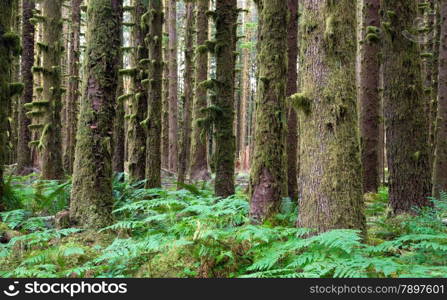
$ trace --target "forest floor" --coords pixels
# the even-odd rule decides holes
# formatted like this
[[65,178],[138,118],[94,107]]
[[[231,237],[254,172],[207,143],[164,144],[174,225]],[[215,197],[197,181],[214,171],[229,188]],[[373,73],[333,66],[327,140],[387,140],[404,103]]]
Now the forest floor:
[[365,195],[368,232],[366,239],[356,230],[335,230],[319,235],[312,234],[312,229],[294,228],[298,212],[296,204],[287,199],[283,200],[280,213],[262,226],[251,225],[248,221],[249,204],[246,193],[247,174],[238,177],[237,195],[227,199],[214,198],[210,182],[199,186],[185,185],[182,190],[177,190],[172,178],[164,178],[164,189],[148,190],[141,188],[142,183],[131,184],[123,180],[122,174],[114,180],[115,224],[100,230],[85,230],[78,228],[56,228],[55,215],[67,209],[71,186],[71,182],[39,181],[35,175],[21,177],[10,175],[6,177],[6,200],[8,211],[1,213],[0,234],[0,277],[98,277],[199,278],[273,277],[286,278],[317,277],[447,277],[447,228],[443,221],[447,216],[447,193],[437,200],[433,199],[435,206],[418,212],[418,216],[389,217],[387,188],[382,188],[378,194]]

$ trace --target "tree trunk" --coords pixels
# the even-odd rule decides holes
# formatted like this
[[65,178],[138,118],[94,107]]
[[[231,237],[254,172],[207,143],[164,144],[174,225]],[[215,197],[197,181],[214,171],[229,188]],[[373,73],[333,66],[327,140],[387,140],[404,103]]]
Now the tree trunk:
[[42,86],[37,88],[40,92],[41,98],[32,102],[32,111],[33,121],[29,128],[36,131],[38,140],[31,142],[32,145],[37,147],[41,160],[41,178],[49,180],[52,179],[60,179],[64,176],[62,161],[61,126],[60,114],[61,112],[63,90],[61,86],[61,59],[64,45],[62,38],[62,20],[61,16],[62,4],[62,0],[51,1],[47,0],[42,2],[42,41],[37,44],[40,49],[42,66],[34,66],[33,71],[41,74],[42,78]]
[[234,110],[234,86],[235,82],[234,77],[235,62],[236,36],[237,17],[238,13],[236,0],[223,0],[216,2],[216,44],[215,48],[216,62],[216,80],[214,84],[216,95],[213,99],[213,105],[215,117],[215,144],[214,161],[216,170],[215,189],[216,196],[226,198],[234,194],[235,190],[234,182],[235,164],[235,138],[233,132]]
[[300,159],[300,177],[302,196],[300,204],[298,226],[313,228],[320,232],[340,228],[365,229],[365,218],[363,214],[363,202],[358,128],[356,77],[356,3],[350,0],[328,1],[303,0],[301,22],[301,60],[302,92],[292,97],[294,104],[300,111],[301,152]]
[[[292,107],[288,107],[287,118],[288,116],[287,149],[287,165],[288,195],[294,201],[298,200],[298,156],[297,158],[298,150],[298,122],[296,110]],[[289,18],[288,33],[288,63],[287,86],[286,96],[290,96],[297,93],[297,68],[298,46],[298,0],[288,0],[288,8],[290,16]]]
[[203,119],[206,117],[203,111],[207,106],[207,90],[200,84],[208,79],[208,49],[206,46],[206,42],[208,39],[208,22],[207,12],[209,9],[209,0],[199,0],[197,3],[197,19],[196,28],[197,34],[195,72],[195,93],[193,107],[193,116],[190,165],[190,177],[192,181],[202,181],[210,179],[207,155],[207,149],[206,128],[199,127],[199,120]]
[[438,108],[436,124],[436,147],[433,174],[433,196],[439,199],[440,197],[440,192],[447,192],[447,84],[446,86],[447,78],[447,1],[441,1],[440,4],[441,16],[440,20],[441,24],[441,39],[439,51],[438,94],[439,92],[438,103]]
[[33,11],[35,7],[34,1],[28,0],[23,0],[22,7],[22,16],[23,20],[22,29],[22,40],[23,48],[21,62],[21,73],[24,89],[22,97],[19,106],[19,122],[18,120],[19,129],[17,151],[17,174],[22,175],[26,175],[32,172],[32,163],[31,150],[28,143],[31,141],[31,134],[28,126],[32,123],[26,114],[25,106],[33,101],[33,80],[32,67],[34,63],[34,35],[35,31],[34,26],[30,21],[33,16]]
[[128,159],[129,177],[134,181],[139,181],[145,178],[146,139],[146,135],[144,128],[141,124],[147,117],[148,102],[148,91],[147,87],[148,77],[147,70],[149,61],[148,58],[148,49],[144,40],[148,32],[148,24],[142,18],[145,12],[145,8],[143,4],[140,0],[134,0],[133,3],[134,8],[133,13],[133,19],[135,24],[132,28],[132,42],[133,52],[131,64],[133,70],[135,70],[132,79],[131,93],[129,96],[130,101],[129,104],[130,114],[128,118]]
[[7,0],[3,1],[0,1],[0,107],[2,107],[0,110],[0,211],[4,211],[5,207],[3,202],[4,186],[4,181],[3,177],[6,149],[6,134],[7,110],[3,108],[7,107],[11,93],[9,80],[11,72],[11,52],[19,47],[19,38],[11,32],[11,21],[13,0]]
[[112,186],[112,137],[114,108],[118,79],[118,70],[121,58],[121,44],[122,0],[89,0],[88,7],[87,43],[83,92],[78,128],[73,179],[73,184],[70,207],[70,217],[72,221],[87,228],[101,228],[108,225],[112,222],[112,209],[113,205]]
[[359,88],[360,114],[361,148],[363,171],[363,184],[364,192],[376,193],[378,189],[380,180],[379,178],[380,132],[380,115],[381,101],[379,93],[379,80],[380,64],[379,59],[380,47],[379,43],[380,21],[379,11],[380,7],[380,0],[364,0],[362,24],[363,29],[361,38],[363,42],[361,48],[360,57],[360,90]]
[[146,178],[146,188],[157,188],[161,187],[161,126],[162,104],[161,102],[162,92],[163,66],[162,52],[163,16],[163,9],[162,0],[152,0],[149,5],[150,21],[149,28],[149,32],[146,38],[149,42],[149,59],[151,62],[148,75],[150,79],[148,87],[148,117],[144,122],[147,127]]
[[286,180],[284,168],[286,164],[285,147],[283,138],[287,127],[285,103],[288,70],[287,69],[287,52],[282,50],[287,49],[288,35],[287,28],[288,2],[281,0],[265,0],[257,6],[263,26],[260,33],[259,74],[256,113],[257,125],[255,131],[254,149],[250,180],[250,192],[251,196],[250,211],[250,219],[256,223],[261,223],[278,211],[281,203],[283,184]]
[[414,26],[414,21],[417,17],[417,1],[399,0],[383,0],[383,11],[386,12],[385,20],[382,24],[384,35],[384,114],[386,129],[386,146],[389,170],[390,203],[394,213],[414,213],[414,207],[421,207],[431,204],[427,198],[431,193],[430,178],[430,152],[428,142],[428,123],[426,119],[421,69],[420,47],[410,31]]
[[178,53],[177,28],[177,7],[176,9],[177,1],[175,0],[169,0],[168,30],[169,34],[169,111],[169,169],[174,172],[178,172],[178,61],[177,57]]
[[179,161],[178,182],[183,183],[185,182],[186,176],[190,161],[191,145],[192,109],[192,105],[194,93],[193,89],[194,85],[194,65],[193,61],[194,57],[194,44],[195,22],[194,9],[195,11],[195,3],[191,2],[186,4],[186,25],[185,48],[185,59],[184,82],[183,130],[182,141]]
[[71,29],[70,38],[69,59],[68,74],[69,72],[68,87],[68,91],[66,105],[66,137],[65,142],[64,165],[65,170],[68,174],[72,174],[73,168],[75,150],[76,138],[77,118],[80,92],[79,89],[80,76],[79,72],[80,54],[80,44],[81,10],[81,6],[82,0],[71,0]]
[[[168,22],[165,21],[163,24],[163,60],[166,62],[163,66],[162,98],[162,126],[161,159],[162,163],[162,167],[167,170],[169,169],[169,66],[167,62],[169,61],[169,43]],[[169,5],[167,4],[169,0],[164,0],[164,12],[165,18],[169,16]]]

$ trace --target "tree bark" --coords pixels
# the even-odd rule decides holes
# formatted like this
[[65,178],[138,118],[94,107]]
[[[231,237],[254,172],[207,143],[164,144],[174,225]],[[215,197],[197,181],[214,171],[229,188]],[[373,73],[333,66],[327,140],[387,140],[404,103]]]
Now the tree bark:
[[192,105],[194,93],[193,89],[194,87],[194,65],[193,61],[194,57],[194,44],[195,22],[194,9],[195,11],[195,3],[191,2],[186,3],[186,25],[185,48],[185,60],[184,83],[184,94],[183,117],[183,130],[182,141],[179,159],[178,182],[183,183],[185,182],[187,171],[190,164],[191,142],[192,118]]
[[[288,116],[287,147],[287,166],[288,194],[289,198],[295,201],[298,200],[298,138],[299,140],[298,131],[298,122],[296,110],[292,107],[288,107],[287,118]],[[289,19],[288,30],[288,63],[287,86],[286,96],[290,96],[296,93],[298,88],[297,85],[298,76],[297,69],[298,45],[298,0],[288,0]]]
[[32,111],[33,121],[29,128],[36,131],[38,140],[32,141],[31,144],[36,147],[40,155],[41,163],[41,178],[46,180],[57,179],[62,179],[64,174],[62,160],[61,121],[60,116],[62,104],[62,98],[63,90],[61,86],[61,59],[64,45],[62,38],[62,0],[52,1],[46,0],[42,2],[41,10],[42,12],[42,42],[37,43],[41,56],[41,66],[34,67],[33,71],[42,75],[42,86],[37,88],[40,92],[41,97],[32,103]]
[[23,48],[21,62],[21,74],[24,87],[23,94],[19,106],[19,122],[18,120],[19,129],[17,151],[17,174],[22,175],[26,175],[32,172],[33,162],[32,164],[31,150],[28,143],[31,141],[31,134],[28,126],[32,123],[26,114],[25,106],[33,101],[33,80],[32,67],[34,63],[34,36],[35,32],[34,25],[29,21],[33,16],[33,11],[35,7],[34,1],[28,0],[23,0],[22,7],[22,16],[23,20],[22,29],[22,38]]
[[169,169],[174,172],[178,172],[178,61],[177,57],[178,53],[177,28],[177,0],[169,0],[169,6],[168,28],[169,36]]
[[327,1],[303,0],[301,20],[301,60],[302,92],[292,97],[294,104],[300,111],[301,152],[300,157],[300,178],[302,197],[299,210],[298,226],[315,229],[319,232],[340,228],[365,229],[365,218],[363,214],[363,201],[358,126],[356,74],[356,2],[351,0]]
[[11,31],[11,21],[13,0],[6,0],[4,1],[0,1],[0,107],[2,107],[0,110],[0,212],[6,208],[3,202],[4,188],[4,181],[3,177],[6,151],[6,141],[7,139],[6,134],[7,110],[3,108],[7,107],[10,97],[11,92],[10,89],[11,55],[12,50],[19,47],[19,39]]
[[161,125],[162,105],[161,101],[162,95],[163,63],[162,55],[163,13],[163,9],[162,0],[152,0],[149,5],[150,21],[149,28],[149,32],[146,38],[149,42],[149,59],[151,63],[148,70],[148,78],[150,78],[148,89],[148,117],[144,122],[147,128],[146,177],[146,188],[161,188]]
[[384,62],[384,114],[386,130],[386,146],[389,170],[390,204],[395,214],[406,213],[414,213],[414,207],[421,207],[431,204],[427,198],[431,194],[430,153],[428,142],[428,123],[426,119],[421,69],[420,47],[416,40],[412,38],[410,30],[414,27],[414,21],[417,17],[417,1],[399,0],[382,0],[383,11],[386,12],[385,20],[382,24],[384,35],[384,47],[383,52]]
[[440,1],[440,12],[441,16],[440,20],[441,24],[441,38],[439,52],[438,91],[439,95],[438,100],[438,108],[436,124],[436,145],[433,174],[433,196],[439,199],[440,197],[440,192],[447,192],[447,84],[446,86],[447,78],[447,1]]
[[360,54],[360,87],[359,91],[360,109],[360,114],[361,148],[363,171],[363,184],[364,192],[377,193],[380,180],[379,178],[380,132],[380,115],[381,101],[379,93],[379,80],[380,64],[379,60],[380,46],[379,42],[380,40],[379,34],[380,18],[379,14],[380,4],[380,0],[365,0],[363,7],[362,30],[362,44]]
[[210,175],[208,166],[206,129],[199,126],[199,120],[200,120],[206,117],[203,111],[207,106],[207,90],[200,84],[208,79],[208,49],[205,44],[208,39],[208,18],[206,14],[209,9],[209,0],[199,0],[197,3],[197,16],[196,29],[197,33],[195,70],[196,68],[195,79],[195,92],[192,116],[193,119],[191,149],[190,178],[193,181],[202,181],[210,179]]
[[250,180],[250,193],[251,197],[250,210],[250,217],[253,223],[262,223],[278,211],[281,203],[283,188],[283,184],[286,180],[286,173],[284,169],[286,162],[284,139],[287,127],[287,118],[285,105],[288,69],[288,53],[282,50],[287,49],[288,35],[288,24],[287,20],[288,10],[288,2],[281,0],[264,0],[258,7],[262,24],[263,24],[260,34],[259,75],[256,111],[256,117],[257,125],[255,129],[255,135],[253,157]]
[[[162,167],[167,170],[169,169],[169,66],[167,62],[169,61],[169,43],[168,22],[165,21],[163,24],[163,60],[166,62],[163,66],[162,98],[162,134],[161,155]],[[169,0],[164,0],[164,13],[165,17],[169,17],[169,5],[167,4]]]
[[122,0],[89,0],[88,7],[87,44],[83,93],[78,127],[72,190],[70,208],[70,217],[73,222],[87,228],[101,228],[110,224],[113,220],[112,215],[113,200],[112,191],[112,137],[114,108],[118,79],[118,72],[121,56],[121,46]]
[[234,194],[235,190],[234,182],[235,164],[235,137],[233,133],[234,113],[234,88],[235,82],[234,77],[235,62],[236,36],[237,17],[238,13],[236,0],[223,0],[216,2],[215,14],[216,18],[216,44],[215,48],[216,62],[216,80],[214,84],[216,95],[213,99],[215,133],[215,145],[214,162],[216,171],[215,188],[215,194],[219,197],[226,198]]

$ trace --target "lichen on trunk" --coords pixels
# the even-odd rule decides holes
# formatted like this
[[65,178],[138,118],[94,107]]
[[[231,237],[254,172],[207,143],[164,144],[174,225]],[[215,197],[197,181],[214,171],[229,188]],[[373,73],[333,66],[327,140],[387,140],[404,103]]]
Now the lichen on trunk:
[[99,228],[109,225],[112,221],[112,208],[113,204],[112,187],[112,136],[114,108],[118,78],[118,68],[121,57],[120,52],[120,40],[122,9],[122,0],[90,0],[88,4],[88,19],[86,59],[84,67],[84,75],[85,81],[82,88],[83,93],[81,101],[81,108],[78,127],[72,190],[70,208],[70,217],[73,222],[88,228]]
[[288,2],[281,0],[266,0],[257,6],[263,26],[260,33],[259,71],[258,90],[256,102],[256,115],[257,125],[255,129],[254,147],[250,181],[250,193],[251,197],[250,210],[250,217],[253,223],[261,223],[278,211],[283,193],[283,184],[286,180],[285,166],[286,162],[284,138],[287,128],[287,118],[285,106],[288,66],[287,52],[282,50],[287,49]]
[[300,49],[300,73],[302,85],[301,93],[293,96],[292,100],[300,113],[300,137],[301,141],[300,160],[300,178],[302,197],[299,204],[299,216],[297,225],[308,228],[313,228],[320,232],[338,228],[365,229],[365,218],[363,214],[363,208],[360,155],[357,108],[357,99],[355,67],[356,59],[356,2],[350,0],[328,1],[302,0],[300,4],[302,8],[300,27],[301,40]]

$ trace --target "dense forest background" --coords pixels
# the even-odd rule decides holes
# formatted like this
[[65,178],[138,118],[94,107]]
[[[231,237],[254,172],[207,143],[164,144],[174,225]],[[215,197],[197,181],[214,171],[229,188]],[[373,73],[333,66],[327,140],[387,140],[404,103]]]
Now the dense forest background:
[[103,0],[1,0],[0,13],[0,277],[269,277],[292,278],[315,277],[446,277],[447,266],[447,0]]

